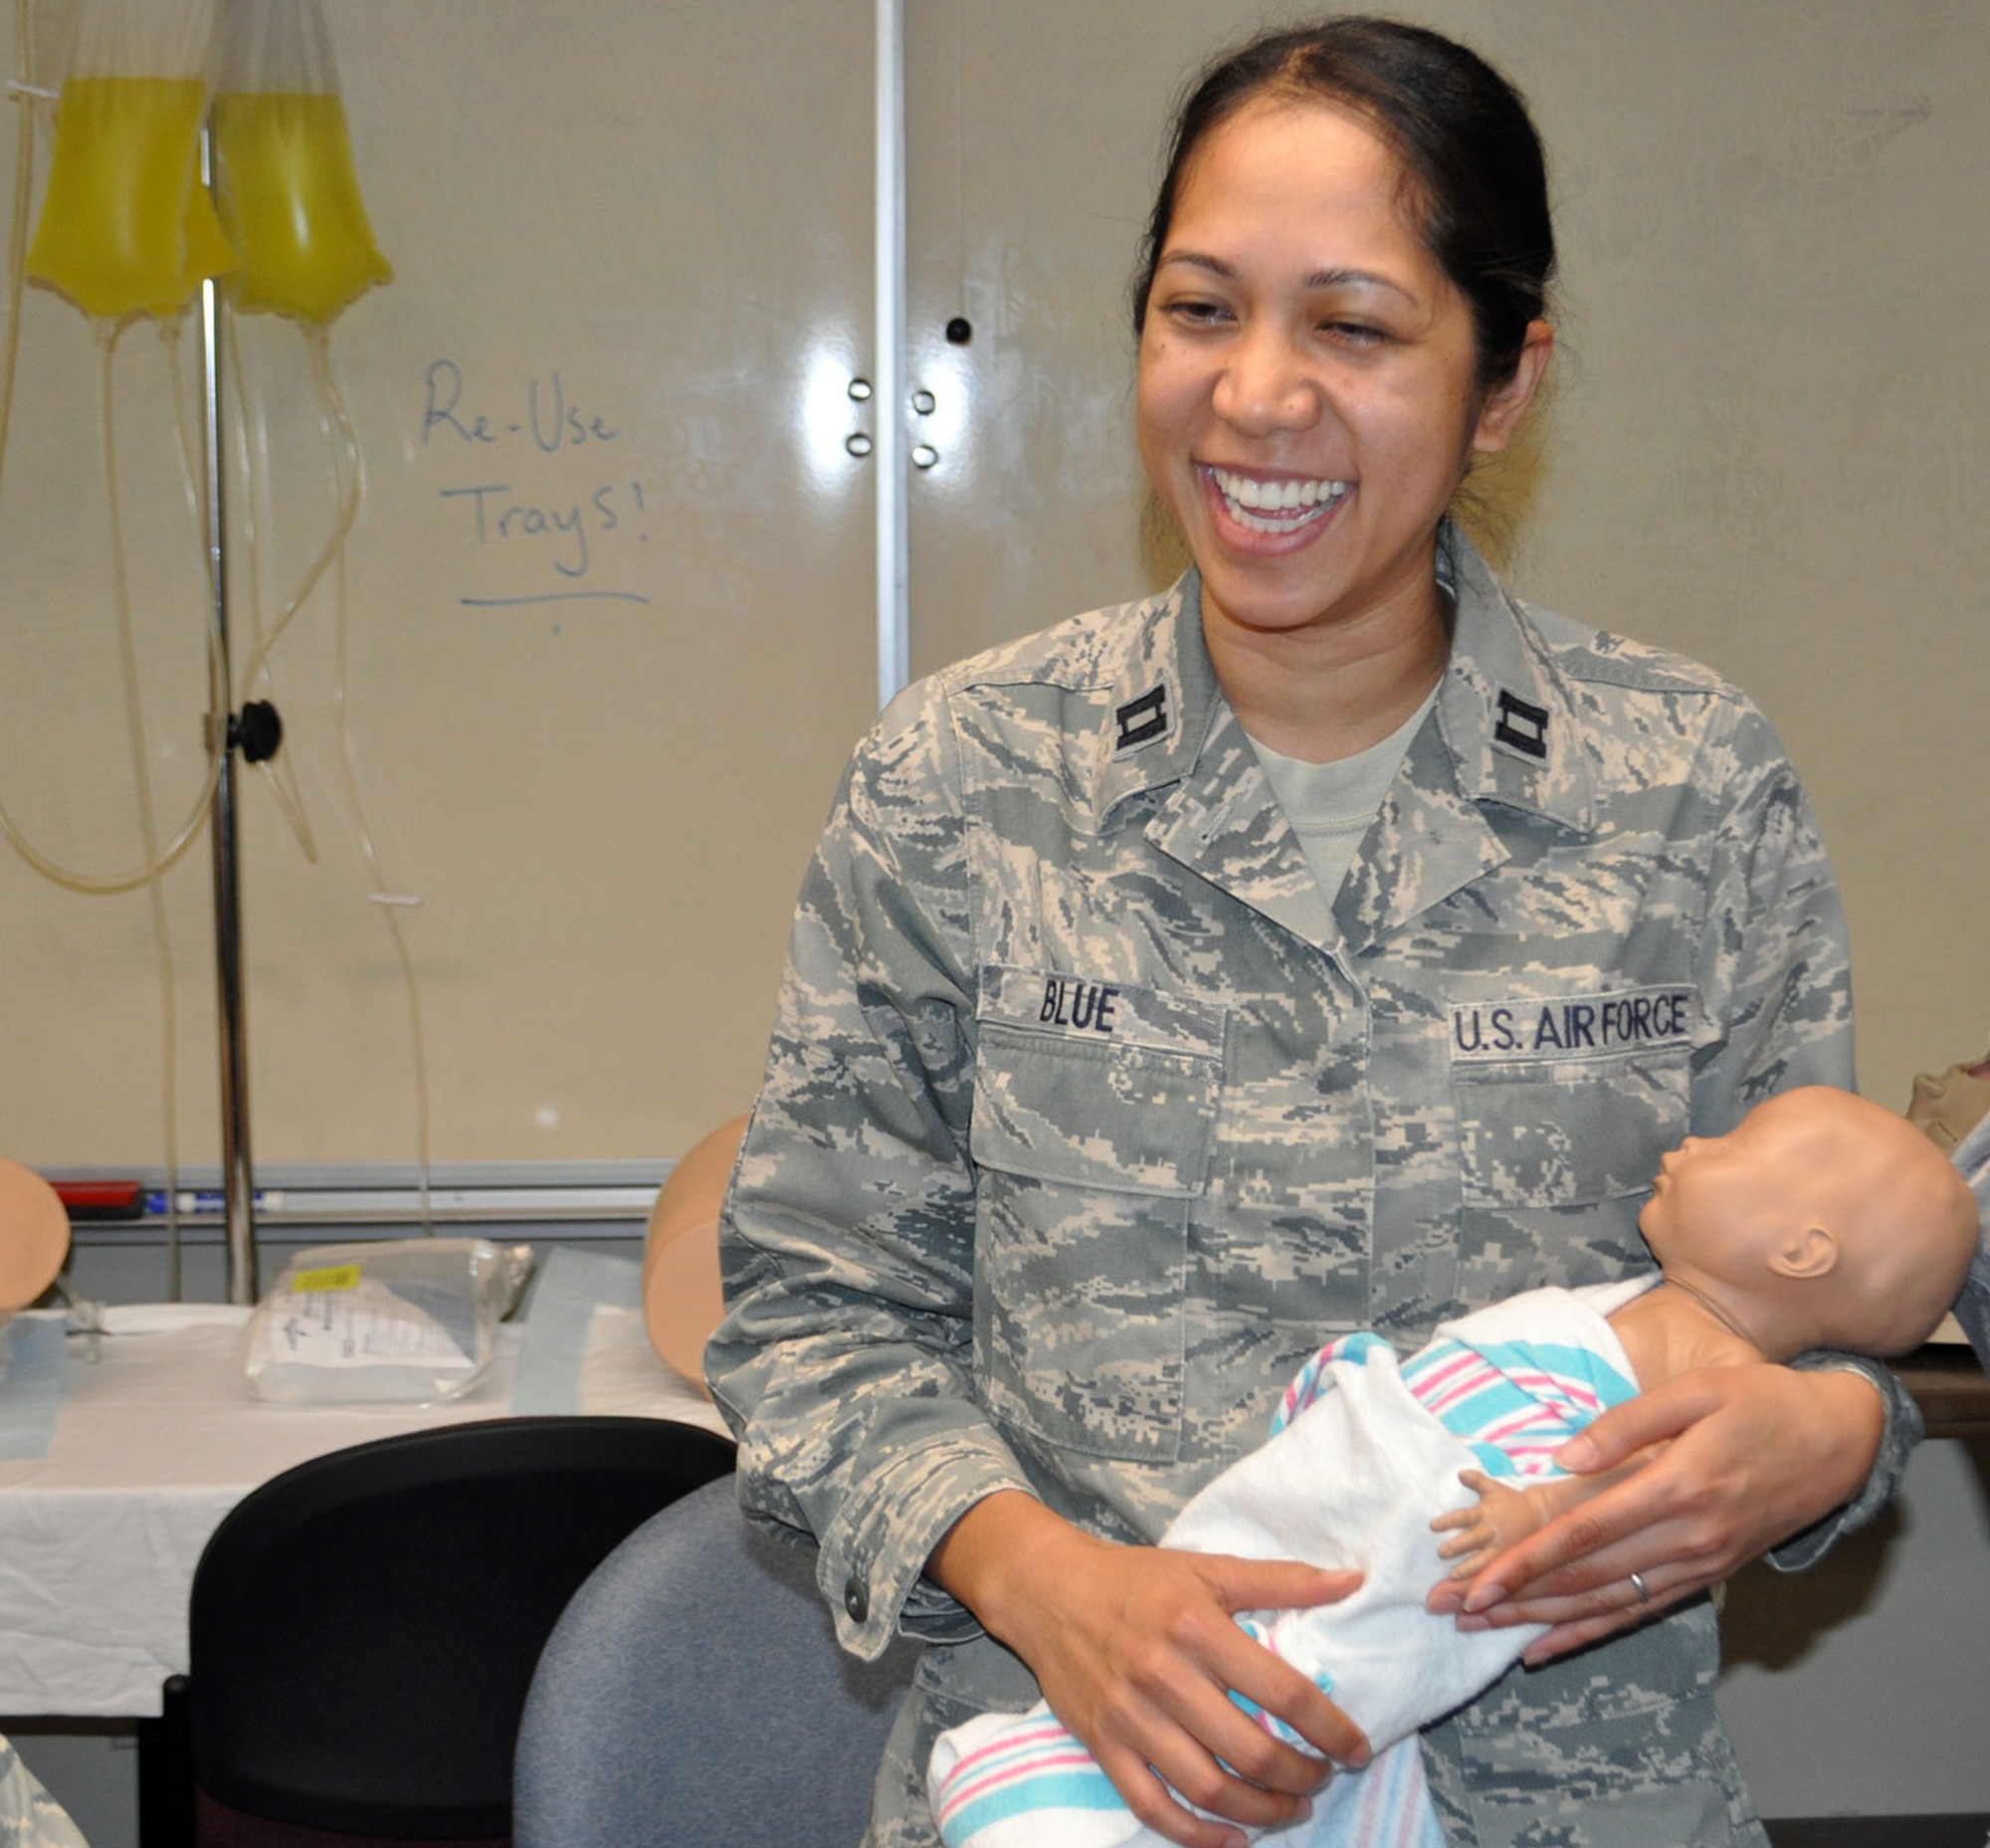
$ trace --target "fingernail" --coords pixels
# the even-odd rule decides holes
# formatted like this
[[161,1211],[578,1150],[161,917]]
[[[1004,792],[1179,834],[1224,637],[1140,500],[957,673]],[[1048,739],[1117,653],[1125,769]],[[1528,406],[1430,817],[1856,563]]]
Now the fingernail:
[[1486,1618],[1461,1613],[1455,1625],[1463,1633],[1480,1633],[1489,1630],[1492,1626]]
[[1507,1594],[1505,1586],[1492,1582],[1474,1589],[1465,1599],[1463,1610],[1467,1613],[1476,1615],[1503,1600]]
[[1593,1466],[1597,1459],[1596,1447],[1592,1439],[1585,1434],[1572,1439],[1557,1452],[1555,1460],[1560,1467],[1573,1473],[1578,1473]]

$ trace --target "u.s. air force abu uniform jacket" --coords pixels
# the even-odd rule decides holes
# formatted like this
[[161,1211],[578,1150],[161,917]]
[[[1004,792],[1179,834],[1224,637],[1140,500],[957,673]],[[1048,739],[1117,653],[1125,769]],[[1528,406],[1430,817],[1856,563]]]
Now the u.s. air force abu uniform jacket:
[[[1528,1288],[1602,1282],[1650,1266],[1635,1221],[1662,1152],[1688,1132],[1722,1133],[1763,1094],[1851,1077],[1847,949],[1840,904],[1801,789],[1765,719],[1706,669],[1516,605],[1449,529],[1440,553],[1457,608],[1453,660],[1337,897],[1319,890],[1208,662],[1193,574],[1160,597],[1089,616],[943,672],[897,698],[856,753],[800,898],[769,1061],[721,1230],[728,1314],[707,1354],[707,1376],[740,1437],[740,1496],[750,1516],[820,1541],[818,1576],[848,1648],[874,1656],[899,1627],[930,1640],[881,1777],[874,1844],[935,1843],[922,1774],[934,1733],[979,1711],[1034,1701],[1029,1674],[919,1571],[952,1521],[990,1491],[1018,1486],[1099,1536],[1148,1542],[1197,1488],[1263,1437],[1287,1380],[1325,1337],[1370,1327],[1414,1349],[1440,1320]],[[1425,1738],[1431,1785],[1451,1839],[1467,1844],[1695,1844],[1760,1839],[1713,1708],[1714,1621],[1703,1601],[1611,1645],[1504,1682]],[[1917,1422],[1885,1374],[1890,1434],[1857,1520],[1890,1491]]]

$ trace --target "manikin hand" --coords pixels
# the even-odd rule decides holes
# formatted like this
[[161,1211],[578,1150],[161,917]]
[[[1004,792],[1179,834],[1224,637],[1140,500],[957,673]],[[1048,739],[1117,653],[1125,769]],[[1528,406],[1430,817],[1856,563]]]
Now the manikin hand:
[[1764,1363],[1710,1368],[1683,1375],[1604,1414],[1557,1455],[1561,1467],[1586,1476],[1610,1470],[1653,1444],[1666,1444],[1664,1454],[1492,1559],[1480,1570],[1463,1599],[1463,1627],[1546,1622],[1552,1627],[1526,1649],[1525,1660],[1538,1663],[1617,1631],[1724,1580],[1742,1565],[1852,1500],[1867,1480],[1884,1431],[1884,1407],[1870,1381],[1851,1371],[1799,1371]]
[[[1439,1545],[1439,1557],[1457,1561],[1450,1574],[1453,1581],[1469,1581],[1500,1550],[1513,1546],[1545,1525],[1562,1508],[1546,1493],[1558,1483],[1522,1488],[1473,1469],[1460,1472],[1459,1481],[1478,1496],[1476,1504],[1439,1515],[1431,1521],[1432,1531],[1453,1536]],[[1433,1602],[1432,1608],[1459,1608],[1466,1594],[1462,1584],[1456,1598],[1446,1607]]]
[[1460,1481],[1480,1498],[1475,1505],[1438,1515],[1430,1524],[1433,1531],[1454,1536],[1439,1546],[1439,1557],[1458,1560],[1448,1578],[1432,1589],[1426,1608],[1437,1614],[1455,1613],[1464,1607],[1474,1578],[1497,1553],[1517,1545],[1557,1517],[1580,1507],[1634,1474],[1663,1449],[1663,1445],[1640,1451],[1624,1462],[1588,1475],[1529,1480],[1523,1485],[1470,1469],[1460,1472]]
[[1324,1757],[1346,1765],[1367,1762],[1368,1745],[1357,1728],[1308,1680],[1243,1632],[1233,1615],[1255,1609],[1303,1608],[1338,1601],[1360,1582],[1356,1573],[1161,1548],[1119,1546],[1086,1535],[1019,1492],[1003,1492],[975,1505],[935,1550],[927,1570],[1031,1667],[1054,1714],[1090,1749],[1140,1823],[1186,1848],[1244,1848],[1240,1830],[1190,1813],[1167,1786],[1212,1815],[1260,1829],[1285,1825],[1306,1814],[1305,1796],[1323,1782],[1330,1767],[1274,1738],[1231,1700],[1232,1690],[1289,1724]]

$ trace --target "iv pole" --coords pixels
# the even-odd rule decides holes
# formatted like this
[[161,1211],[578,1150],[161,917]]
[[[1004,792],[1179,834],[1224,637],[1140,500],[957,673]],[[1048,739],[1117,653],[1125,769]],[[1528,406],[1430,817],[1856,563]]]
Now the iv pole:
[[[248,1095],[248,1073],[235,752],[239,746],[252,763],[274,753],[282,733],[274,708],[255,702],[234,714],[228,625],[221,401],[223,322],[219,288],[211,277],[202,286],[202,350],[205,392],[203,463],[207,501],[207,532],[216,639],[207,745],[221,754],[211,811],[221,1100],[220,1123],[228,1303],[253,1306],[259,1296]],[[211,143],[203,136],[203,183],[211,183]]]

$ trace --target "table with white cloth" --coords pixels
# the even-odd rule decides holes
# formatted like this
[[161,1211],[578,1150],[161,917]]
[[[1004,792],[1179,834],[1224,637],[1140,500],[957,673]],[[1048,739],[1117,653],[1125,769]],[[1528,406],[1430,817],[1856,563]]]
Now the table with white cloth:
[[154,1332],[69,1337],[62,1402],[46,1457],[0,1463],[0,1716],[148,1717],[159,1715],[162,1682],[187,1668],[187,1610],[193,1571],[208,1539],[225,1515],[255,1487],[299,1463],[351,1444],[444,1424],[545,1410],[651,1415],[725,1431],[713,1407],[649,1348],[638,1312],[626,1306],[595,1310],[569,1403],[521,1399],[521,1331],[501,1327],[490,1366],[464,1396],[431,1405],[277,1404],[255,1397],[243,1373],[242,1310],[188,1311]]

